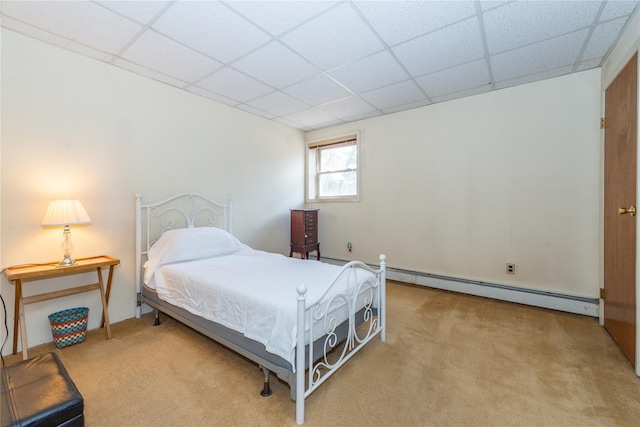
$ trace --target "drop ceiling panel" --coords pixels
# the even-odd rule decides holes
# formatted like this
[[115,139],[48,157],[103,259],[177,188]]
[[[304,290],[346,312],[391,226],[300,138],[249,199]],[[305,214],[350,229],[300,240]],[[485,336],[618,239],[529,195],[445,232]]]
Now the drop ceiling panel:
[[239,60],[233,63],[233,67],[244,73],[276,88],[280,88],[291,85],[305,79],[320,73],[319,69],[309,63],[304,59],[284,45],[276,41],[262,47]]
[[319,106],[318,109],[337,117],[348,117],[357,116],[372,112],[377,109],[356,95],[343,99]]
[[617,38],[626,21],[626,18],[619,18],[596,26],[588,42],[587,47],[584,52],[581,59],[582,61],[602,58],[608,51]]
[[316,106],[350,96],[354,93],[348,90],[326,74],[321,74],[291,86],[282,90],[284,92],[313,106]]
[[38,40],[44,41],[49,43],[79,54],[106,62],[110,62],[114,58],[112,54],[81,44],[67,38],[60,36],[30,25],[7,16],[2,16],[1,23],[3,28],[8,28],[17,32]]
[[480,86],[453,93],[448,94],[434,97],[433,100],[436,103],[449,101],[466,97],[477,95],[488,92],[492,89],[489,85],[483,85],[485,86]]
[[[400,81],[408,79],[409,76],[387,49],[355,62],[350,63],[332,70],[329,74],[333,77],[340,83],[352,91],[357,92],[364,92],[375,89]],[[375,74],[370,72],[370,70],[376,70]]]
[[166,83],[170,85],[182,88],[186,87],[188,84],[186,82],[170,76],[145,67],[132,62],[122,58],[121,58],[116,61],[115,65],[127,70],[132,71],[143,76]]
[[270,113],[266,113],[265,111],[255,108],[247,104],[239,104],[236,108],[240,109],[247,112],[266,118],[271,120],[277,117],[276,115]]
[[422,91],[413,81],[407,80],[408,81],[398,83],[379,89],[364,93],[361,96],[367,101],[376,107],[382,110],[392,107],[413,103],[427,101],[426,97]]
[[557,77],[568,74],[572,72],[573,66],[567,66],[543,71],[538,73],[528,74],[527,75],[499,81],[495,81],[495,89],[501,89],[520,85],[535,82],[541,80]]
[[389,46],[393,46],[417,37],[434,31],[475,15],[476,10],[474,1],[435,2],[419,1],[385,1],[379,2],[371,1],[356,2],[355,5]]
[[227,105],[234,106],[238,106],[240,103],[237,101],[215,93],[209,91],[196,86],[187,86],[187,91],[201,96]]
[[416,81],[422,88],[429,97],[439,97],[443,95],[450,94],[482,86],[488,86],[490,90],[491,83],[487,63],[485,59],[481,59],[472,62],[448,69],[417,78]]
[[220,63],[202,54],[153,31],[145,31],[126,51],[121,57],[132,62],[186,82],[194,82],[222,66]]
[[382,110],[384,114],[390,114],[409,110],[426,106],[432,104],[431,100],[425,99],[424,100],[405,104],[398,105],[391,107],[383,108]]
[[639,1],[585,1],[438,1],[164,1],[74,0],[26,1],[0,0],[0,26],[198,95],[305,131],[390,113],[599,67],[638,8]]
[[525,2],[512,3],[485,13],[483,17],[489,53],[494,54],[535,43],[588,27],[593,24],[601,4],[597,2],[588,1],[580,2],[580,7],[576,7],[576,1],[523,1]]
[[96,4],[88,2],[60,2],[38,1],[3,1],[2,6],[2,13],[14,19],[27,22],[34,27],[98,50],[113,54],[117,53],[141,30],[142,26]]
[[284,119],[302,126],[308,128],[322,127],[331,126],[340,123],[340,121],[334,117],[317,109],[313,108],[284,116],[283,117]]
[[230,7],[264,30],[274,36],[278,36],[310,20],[324,11],[340,3],[339,2],[323,1],[277,1],[273,2],[265,1],[231,1],[225,3]]
[[205,78],[198,83],[199,87],[241,102],[245,102],[257,98],[273,91],[274,89],[248,76],[228,67],[225,67],[219,71]]
[[369,55],[385,48],[377,37],[361,19],[350,4],[344,3],[339,6],[331,9],[313,20],[293,30],[282,37],[282,41],[287,45],[298,52],[312,63],[326,71],[333,68]]
[[582,61],[574,67],[568,72],[565,74],[568,74],[574,72],[579,72],[588,70],[599,67],[600,65],[601,59],[599,58],[597,59],[590,60],[584,61]]
[[269,35],[222,3],[206,1],[195,2],[189,1],[185,2],[177,2],[153,24],[153,28],[173,39],[205,54],[223,63],[228,63],[244,55],[269,41]]
[[478,19],[474,17],[394,47],[393,51],[399,60],[413,76],[419,76],[448,68],[482,58],[485,54]]
[[491,0],[487,0],[485,1],[481,1],[479,2],[481,10],[484,12],[504,5],[509,3],[514,0],[503,1]]
[[112,0],[108,1],[98,1],[97,3],[139,23],[146,25],[151,22],[153,18],[161,12],[170,2],[157,0],[151,1],[131,1]]
[[276,116],[284,116],[296,112],[308,109],[310,106],[287,95],[281,92],[274,92],[247,102],[247,104],[262,111],[267,111]]
[[637,4],[637,1],[607,1],[600,17],[599,22],[603,22],[608,20],[620,18],[627,17],[632,14]]
[[577,32],[503,53],[491,57],[491,63],[494,79],[498,81],[507,80],[527,75],[555,69],[573,64],[578,58],[580,50],[588,35],[588,29]]

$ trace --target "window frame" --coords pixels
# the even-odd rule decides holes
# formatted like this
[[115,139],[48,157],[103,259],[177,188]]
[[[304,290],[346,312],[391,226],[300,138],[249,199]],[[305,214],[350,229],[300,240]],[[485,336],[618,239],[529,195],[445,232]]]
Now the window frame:
[[[334,138],[323,138],[306,141],[305,162],[305,202],[310,203],[339,202],[360,202],[361,186],[360,172],[361,166],[360,158],[361,152],[360,135],[359,131],[351,131]],[[317,172],[319,160],[320,156],[316,154],[323,148],[344,146],[347,145],[356,145],[356,165],[355,169],[349,169],[356,173],[356,195],[334,196],[319,196],[319,178],[321,174]],[[315,151],[316,155],[312,155]],[[310,188],[313,184],[313,189]],[[311,194],[312,190],[314,194]]]

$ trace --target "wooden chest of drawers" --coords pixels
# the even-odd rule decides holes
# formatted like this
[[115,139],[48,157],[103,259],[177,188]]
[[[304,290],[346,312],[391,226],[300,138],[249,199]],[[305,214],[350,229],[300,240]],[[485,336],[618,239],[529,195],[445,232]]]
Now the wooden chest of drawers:
[[316,251],[318,261],[320,258],[320,252],[318,238],[318,209],[291,209],[291,230],[290,257],[295,252],[300,253],[302,259],[308,259],[309,252]]

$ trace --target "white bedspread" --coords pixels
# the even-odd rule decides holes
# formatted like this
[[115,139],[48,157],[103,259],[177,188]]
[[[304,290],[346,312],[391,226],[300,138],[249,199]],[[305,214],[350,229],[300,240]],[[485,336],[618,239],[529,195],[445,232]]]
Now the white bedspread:
[[[307,288],[307,306],[319,301],[325,289],[340,271],[341,267],[316,261],[297,259],[247,248],[227,255],[185,262],[164,265],[157,268],[149,287],[155,287],[159,298],[187,310],[192,313],[221,324],[265,345],[267,351],[277,355],[295,365],[297,286],[303,283]],[[347,288],[354,289],[361,282],[374,275],[361,269],[351,269],[349,281],[341,280],[338,292],[345,292]],[[346,319],[346,312],[344,318],[337,318],[338,323]]]

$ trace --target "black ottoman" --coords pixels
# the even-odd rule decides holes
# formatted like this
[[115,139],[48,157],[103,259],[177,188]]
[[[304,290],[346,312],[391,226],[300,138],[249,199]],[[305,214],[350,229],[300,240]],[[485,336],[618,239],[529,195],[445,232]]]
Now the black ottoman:
[[0,422],[2,426],[36,426],[40,427],[57,426],[84,426],[84,400],[59,359],[55,353],[47,353],[1,368],[1,381]]

